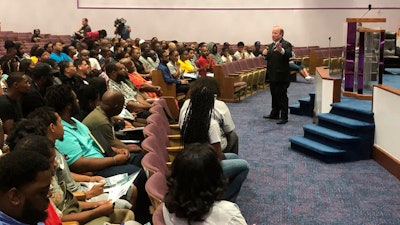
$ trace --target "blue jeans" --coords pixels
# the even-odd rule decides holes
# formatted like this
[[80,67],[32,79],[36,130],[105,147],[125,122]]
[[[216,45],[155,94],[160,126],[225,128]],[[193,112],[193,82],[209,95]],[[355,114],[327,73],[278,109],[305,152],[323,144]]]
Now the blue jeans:
[[227,188],[222,198],[232,202],[235,202],[238,195],[240,191],[242,185],[246,178],[249,171],[249,165],[247,161],[242,159],[239,159],[238,155],[237,155],[233,153],[224,153],[226,159],[221,161],[221,164],[224,176],[228,178],[229,179],[229,183]]

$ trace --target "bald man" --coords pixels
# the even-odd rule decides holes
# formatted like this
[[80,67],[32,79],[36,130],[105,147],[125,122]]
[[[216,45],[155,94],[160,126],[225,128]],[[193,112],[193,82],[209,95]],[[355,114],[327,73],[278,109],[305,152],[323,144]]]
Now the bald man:
[[263,53],[264,57],[267,61],[267,69],[269,77],[270,84],[270,88],[272,99],[272,109],[270,113],[265,115],[264,114],[264,118],[280,120],[276,124],[286,124],[288,121],[288,101],[287,90],[290,84],[290,71],[289,60],[292,56],[292,47],[291,43],[283,39],[284,33],[283,27],[275,26],[272,31],[272,38],[273,42],[268,46],[268,50],[264,50]]
[[120,114],[124,106],[124,97],[122,93],[118,91],[114,90],[108,90],[103,94],[100,105],[98,106],[82,121],[92,132],[95,131],[103,136],[106,142],[110,144],[112,148],[121,149],[126,149],[130,152],[140,152],[141,150],[139,146],[135,145],[127,145],[117,138],[113,129],[113,125],[111,121],[112,117],[116,116]]

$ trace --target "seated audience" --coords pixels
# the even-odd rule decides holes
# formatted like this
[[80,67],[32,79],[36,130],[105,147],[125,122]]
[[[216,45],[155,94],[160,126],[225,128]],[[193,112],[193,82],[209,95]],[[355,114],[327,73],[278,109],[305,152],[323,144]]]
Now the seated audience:
[[149,69],[152,70],[157,69],[160,62],[159,58],[158,57],[157,52],[154,50],[150,50],[148,55],[147,60],[149,63]]
[[131,174],[138,171],[140,172],[134,183],[138,190],[137,205],[141,206],[135,208],[135,213],[138,216],[137,221],[141,222],[148,221],[149,212],[147,207],[150,203],[144,187],[146,180],[146,175],[144,171],[140,169],[143,156],[141,153],[131,153],[127,150],[121,149],[113,149],[107,152],[104,148],[96,143],[97,141],[92,137],[89,128],[71,116],[73,112],[79,111],[79,107],[75,93],[67,86],[57,86],[49,90],[46,96],[46,104],[51,107],[59,114],[62,119],[62,124],[64,127],[64,133],[63,140],[56,140],[56,147],[61,154],[65,156],[68,164],[72,172],[81,173],[91,172],[95,175],[107,177],[123,173]]
[[233,56],[235,59],[236,60],[246,59],[249,58],[249,55],[245,48],[245,46],[243,42],[241,41],[237,43],[237,50],[234,54]]
[[[28,135],[38,136],[44,136],[52,142],[53,149],[56,140],[62,140],[64,133],[64,131],[60,116],[50,108],[46,107],[41,107],[28,115],[28,119],[20,121],[8,137],[7,141],[11,149],[14,149],[17,144]],[[67,189],[72,192],[80,192],[84,194],[84,200],[91,202],[103,200],[108,200],[108,194],[103,192],[104,183],[100,183],[105,180],[100,176],[93,176],[78,174],[71,172],[65,158],[57,151],[55,151],[55,160],[57,161],[58,167],[56,170],[56,174],[59,180],[65,184]],[[136,196],[132,195],[133,190],[128,190],[128,193],[125,199],[129,199],[132,204],[123,199],[119,199],[116,201],[115,208],[131,208],[135,201]],[[100,182],[91,188],[80,182]]]
[[228,47],[224,47],[222,48],[221,59],[223,63],[230,62],[232,62],[234,60],[232,56],[231,54],[230,56],[229,49]]
[[263,56],[262,55],[261,45],[260,41],[256,41],[254,44],[254,48],[253,53],[255,57]]
[[141,52],[140,48],[134,48],[132,51],[131,55],[131,59],[134,63],[135,66],[138,73],[143,75],[145,79],[149,77],[150,70],[147,67],[147,66],[142,63],[139,59],[141,56]]
[[191,73],[193,74],[197,73],[197,68],[190,62],[189,57],[189,49],[185,48],[181,48],[179,54],[179,58],[178,62],[180,65],[180,69],[183,74],[187,73]]
[[207,44],[210,57],[212,57],[215,62],[215,64],[221,64],[222,62],[221,55],[218,54],[218,52],[217,45],[213,42],[211,42]]
[[34,29],[33,34],[31,38],[31,42],[40,42],[42,38],[41,34],[40,33],[40,29]]
[[72,171],[79,173],[92,172],[97,175],[107,177],[124,172],[130,174],[137,171],[141,165],[140,163],[142,156],[140,155],[131,154],[127,151],[116,151],[114,156],[106,156],[90,135],[89,129],[83,124],[71,116],[75,112],[79,111],[79,107],[76,95],[68,86],[62,85],[61,86],[57,86],[49,90],[46,96],[46,105],[54,108],[56,112],[60,115],[65,130],[63,140],[56,140],[56,148],[64,155]]
[[17,50],[14,43],[13,42],[9,42],[9,44],[6,44],[8,42],[6,41],[5,46],[6,50],[6,54],[0,58],[0,66],[2,67],[4,75],[5,74],[9,74],[13,72],[17,72],[18,71],[19,63],[16,58],[17,52]]
[[163,50],[159,55],[160,61],[158,68],[162,73],[164,80],[167,84],[175,83],[176,85],[176,92],[179,93],[187,93],[188,89],[189,89],[188,80],[184,79],[175,79],[172,75],[170,71],[167,66],[167,64],[169,61],[169,57],[168,52],[167,50]]
[[76,68],[76,72],[77,74],[82,80],[85,85],[89,84],[89,77],[88,77],[90,70],[90,62],[87,60],[82,59],[78,59],[74,61],[74,65]]
[[179,55],[178,51],[176,50],[169,52],[169,61],[167,64],[168,70],[169,68],[170,73],[173,77],[173,78],[177,79],[181,78],[181,73],[180,64],[178,63]]
[[135,85],[136,89],[140,91],[143,95],[147,95],[149,99],[150,98],[156,98],[162,96],[162,91],[160,86],[156,86],[151,84],[152,83],[147,81],[138,73],[137,73],[136,69],[131,59],[129,58],[124,58],[119,61],[127,68],[128,72],[128,76],[130,81]]
[[184,144],[188,144],[197,142],[202,143],[208,143],[212,145],[218,160],[220,161],[224,175],[229,178],[229,184],[223,198],[230,201],[235,202],[242,185],[246,178],[249,171],[249,166],[247,161],[238,158],[238,155],[231,153],[223,153],[223,150],[226,148],[227,144],[226,138],[219,125],[219,121],[212,116],[212,112],[214,111],[215,99],[214,89],[201,85],[193,85],[193,87],[190,91],[190,98],[187,109],[180,111],[179,122],[181,129],[181,133]]
[[125,149],[131,152],[140,152],[141,148],[133,143],[129,145],[125,144],[115,136],[114,128],[114,124],[112,122],[112,118],[120,114],[124,107],[124,96],[118,91],[114,90],[110,90],[105,92],[101,99],[100,105],[95,108],[82,122],[93,132],[95,131],[101,134],[107,143],[111,144],[111,147],[118,149]]
[[94,85],[82,85],[77,91],[76,89],[76,93],[79,103],[79,113],[74,115],[74,117],[80,121],[81,121],[99,105],[100,99],[101,98],[99,92]]
[[21,97],[21,102],[23,114],[24,118],[25,117],[36,108],[40,107],[45,105],[44,97],[48,88],[53,85],[54,81],[54,74],[59,72],[52,69],[50,65],[46,63],[39,63],[34,67],[32,74],[32,79],[29,92],[25,94]]
[[166,225],[195,224],[226,224],[245,225],[247,224],[238,206],[234,203],[227,201],[221,199],[227,182],[220,164],[215,154],[213,147],[208,144],[193,143],[186,145],[184,150],[178,154],[171,166],[171,172],[167,179],[168,191],[164,199],[163,210],[163,214],[164,220]]
[[107,74],[110,79],[108,82],[108,90],[116,90],[120,92],[124,95],[126,108],[131,112],[135,112],[139,118],[147,118],[150,114],[149,110],[152,104],[148,103],[145,98],[136,91],[136,88],[132,85],[134,87],[129,86],[127,82],[131,82],[128,80],[126,80],[128,73],[124,65],[118,62],[112,62],[106,65],[106,71]]
[[[212,118],[218,122],[220,129],[223,133],[221,137],[221,145],[223,152],[228,153],[233,153],[238,154],[239,146],[238,137],[234,130],[235,126],[228,107],[224,102],[217,99],[221,94],[219,85],[215,79],[210,77],[204,77],[195,81],[192,85],[191,89],[194,89],[196,87],[206,87],[215,95],[214,102],[214,108],[212,112]],[[189,105],[190,100],[186,100],[182,106],[180,111],[186,111]]]
[[200,48],[199,50],[201,55],[198,60],[197,62],[199,69],[199,74],[201,77],[205,77],[207,74],[208,73],[213,73],[214,65],[215,67],[215,62],[213,58],[209,55],[208,48],[206,44],[203,44]]
[[[131,220],[134,216],[130,210],[126,209],[120,209],[114,210],[112,202],[108,200],[88,202],[84,201],[79,201],[67,188],[64,180],[57,176],[56,174],[53,174],[52,181],[50,186],[51,194],[50,201],[57,207],[56,211],[62,222],[73,221],[77,221],[81,224],[101,224],[105,222],[114,222],[121,223],[127,219]],[[56,152],[54,148],[54,143],[45,137],[37,135],[28,135],[20,140],[12,151],[19,152],[36,152],[42,155],[48,159],[50,165],[55,171],[58,166],[56,159]]]
[[0,118],[3,122],[4,133],[8,134],[16,122],[17,122],[23,118],[23,113],[21,105],[21,97],[25,94],[29,92],[30,85],[28,76],[21,72],[12,72],[8,77],[6,81],[8,87],[6,95],[0,95]]
[[84,86],[83,78],[82,80],[77,74],[76,68],[72,62],[63,61],[59,63],[60,73],[59,79],[61,80],[62,84],[68,85],[69,86],[75,91],[76,91],[82,86]]
[[65,61],[72,62],[72,60],[66,53],[62,52],[64,45],[61,41],[56,41],[53,47],[53,50],[50,55],[50,59],[52,59],[56,61],[58,63],[62,62],[60,61]]
[[292,50],[292,57],[291,57],[289,62],[290,70],[299,72],[304,79],[309,82],[313,81],[314,79],[314,77],[311,77],[307,70],[303,65],[299,64],[296,63],[294,59],[295,59],[296,56],[294,52]]
[[45,157],[36,152],[30,151],[28,152],[16,151],[3,155],[0,159],[0,218],[1,224],[8,225],[28,224],[33,225],[45,221],[48,215],[47,210],[49,203],[49,198],[51,197],[50,186],[54,170],[50,165],[49,160]]

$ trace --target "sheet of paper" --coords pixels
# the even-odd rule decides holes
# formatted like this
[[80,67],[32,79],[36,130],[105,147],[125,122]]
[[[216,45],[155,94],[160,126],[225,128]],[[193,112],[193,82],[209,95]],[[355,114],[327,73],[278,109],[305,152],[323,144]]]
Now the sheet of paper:
[[110,200],[113,202],[125,195],[130,187],[131,186],[138,175],[140,171],[140,170],[135,173],[131,174],[130,176],[126,177],[122,180],[116,184],[107,188],[104,189],[104,192],[108,192],[109,194],[108,200]]

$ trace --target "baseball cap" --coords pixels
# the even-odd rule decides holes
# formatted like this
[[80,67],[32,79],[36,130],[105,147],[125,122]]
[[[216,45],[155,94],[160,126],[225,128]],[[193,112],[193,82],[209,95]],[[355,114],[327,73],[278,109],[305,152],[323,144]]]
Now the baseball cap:
[[45,63],[38,63],[35,67],[32,72],[33,76],[40,77],[38,76],[42,76],[53,75],[59,73],[59,71],[57,70],[53,70],[53,69],[49,64]]

